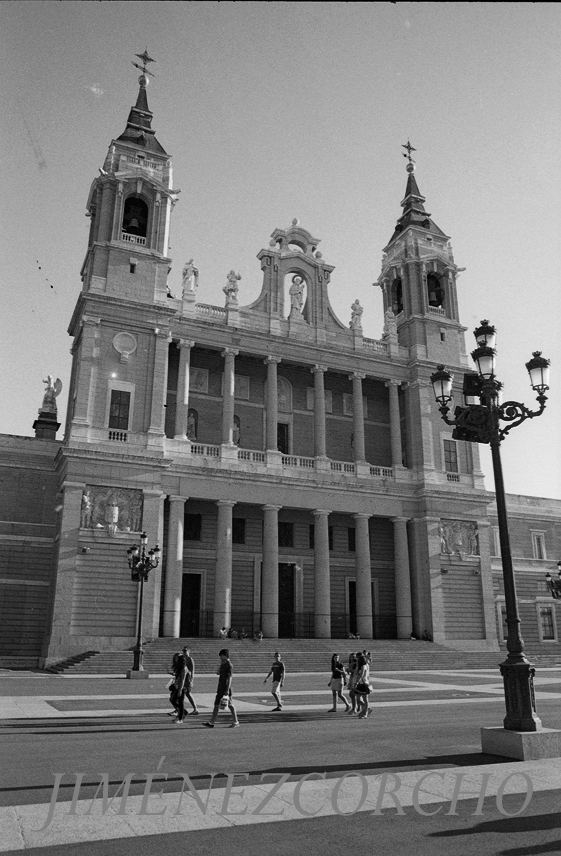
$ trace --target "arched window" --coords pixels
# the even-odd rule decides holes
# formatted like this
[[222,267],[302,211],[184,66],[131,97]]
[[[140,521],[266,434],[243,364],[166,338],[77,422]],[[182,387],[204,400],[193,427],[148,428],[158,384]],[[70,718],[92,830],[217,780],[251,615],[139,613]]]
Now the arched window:
[[146,238],[147,234],[148,216],[148,206],[144,200],[135,196],[129,196],[125,202],[122,229],[123,233],[128,234],[142,238]]
[[427,275],[427,281],[428,301],[430,306],[437,307],[442,307],[444,303],[444,292],[439,279],[435,274],[431,273]]
[[404,308],[403,303],[403,290],[401,278],[394,279],[391,289],[391,307],[395,315],[396,315],[402,312]]

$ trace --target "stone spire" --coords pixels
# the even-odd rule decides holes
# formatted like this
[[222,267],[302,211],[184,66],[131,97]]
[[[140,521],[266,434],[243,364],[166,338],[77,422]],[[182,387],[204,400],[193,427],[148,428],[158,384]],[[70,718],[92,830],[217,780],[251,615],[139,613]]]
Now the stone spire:
[[420,191],[414,174],[415,170],[415,163],[411,156],[411,151],[416,151],[409,142],[403,146],[409,152],[403,156],[408,159],[406,170],[408,174],[405,195],[400,204],[404,212],[398,220],[393,234],[390,240],[389,244],[398,236],[404,232],[406,228],[411,227],[421,228],[430,234],[434,234],[444,238],[448,238],[436,225],[430,218],[430,213],[426,212],[424,205],[425,200]]
[[147,89],[149,82],[149,77],[154,75],[146,68],[146,64],[153,61],[146,52],[137,55],[143,62],[143,67],[133,62],[133,65],[141,70],[141,74],[138,79],[139,85],[139,90],[135,106],[131,108],[128,118],[125,131],[117,139],[118,141],[131,143],[142,148],[146,151],[166,155],[165,151],[155,137],[155,132],[151,126],[153,115],[149,110],[147,98]]

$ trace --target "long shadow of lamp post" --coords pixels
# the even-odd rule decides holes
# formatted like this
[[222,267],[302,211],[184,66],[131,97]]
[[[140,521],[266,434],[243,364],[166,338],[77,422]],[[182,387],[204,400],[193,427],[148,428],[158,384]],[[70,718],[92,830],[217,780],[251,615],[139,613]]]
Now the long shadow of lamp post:
[[[467,374],[464,379],[465,407],[455,407],[454,419],[448,419],[452,397],[453,375],[440,364],[430,378],[441,415],[446,424],[454,426],[453,437],[456,439],[489,444],[491,449],[504,583],[507,629],[507,659],[499,665],[504,683],[506,714],[503,725],[506,730],[529,732],[541,730],[541,720],[536,716],[533,679],[535,670],[526,657],[521,632],[508,528],[505,492],[499,445],[511,430],[526,420],[541,415],[545,408],[546,397],[544,393],[549,389],[549,362],[537,350],[526,365],[532,387],[536,392],[540,410],[532,411],[518,401],[499,402],[499,393],[502,385],[495,377],[496,329],[484,319],[474,333],[478,346],[471,354],[479,372]],[[501,428],[501,422],[509,423]]]
[[127,550],[128,561],[132,580],[140,583],[140,588],[138,600],[137,633],[137,639],[134,651],[133,669],[126,672],[128,678],[148,678],[148,672],[144,670],[143,661],[144,651],[142,643],[143,597],[144,582],[147,581],[150,571],[158,566],[160,559],[161,552],[158,546],[146,552],[148,537],[144,531],[141,536],[141,548],[135,544]]

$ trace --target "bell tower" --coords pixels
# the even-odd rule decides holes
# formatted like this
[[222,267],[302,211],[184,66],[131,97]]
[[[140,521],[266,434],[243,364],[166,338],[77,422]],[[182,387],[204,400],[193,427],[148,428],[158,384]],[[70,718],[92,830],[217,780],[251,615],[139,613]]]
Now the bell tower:
[[147,89],[151,73],[146,66],[153,61],[146,52],[140,56],[144,66],[134,65],[141,70],[138,95],[135,106],[131,108],[124,132],[112,141],[99,176],[93,181],[87,203],[87,215],[91,221],[88,248],[82,271],[83,291],[114,296],[142,302],[165,302],[167,297],[168,251],[170,216],[176,197],[172,189],[171,159],[156,138],[147,99]]
[[378,283],[383,290],[384,312],[393,312],[397,326],[399,344],[408,348],[412,358],[442,361],[459,365],[465,350],[463,335],[466,328],[460,325],[457,299],[456,280],[461,269],[455,265],[450,239],[435,223],[424,207],[425,199],[421,194],[414,173],[416,167],[410,153],[415,150],[409,143],[405,144],[408,176],[404,198],[401,203],[403,212],[398,220],[390,241],[383,251],[382,270]]
[[146,51],[137,55],[143,64],[132,63],[140,70],[138,97],[129,113],[125,129],[110,145],[102,167],[92,184],[87,203],[90,226],[86,257],[81,271],[82,287],[69,328],[69,334],[74,338],[66,437],[68,444],[97,443],[127,443],[127,448],[146,446],[162,447],[164,434],[163,425],[170,323],[177,309],[167,286],[170,263],[168,248],[171,212],[179,193],[172,189],[171,159],[156,137],[147,98],[147,88],[152,75],[146,66],[153,61]]

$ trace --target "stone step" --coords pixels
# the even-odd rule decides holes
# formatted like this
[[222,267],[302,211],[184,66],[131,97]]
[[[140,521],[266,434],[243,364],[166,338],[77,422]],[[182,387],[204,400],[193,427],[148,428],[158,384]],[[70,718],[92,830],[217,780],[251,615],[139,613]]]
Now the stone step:
[[[267,640],[257,643],[250,640],[157,639],[145,645],[144,668],[151,673],[164,673],[169,670],[173,655],[185,645],[190,647],[198,673],[215,673],[218,661],[218,649],[228,647],[237,673],[268,672],[275,650],[280,650],[289,672],[327,672],[334,650],[346,662],[349,650],[369,650],[372,654],[372,670],[377,671],[495,668],[504,660],[506,652],[463,652],[449,649],[433,643],[404,640],[299,640],[295,639]],[[87,653],[53,666],[52,671],[67,674],[122,674],[132,667],[133,654],[131,650],[117,652]],[[543,667],[561,664],[561,647],[559,652],[532,651],[528,655],[532,662]]]

